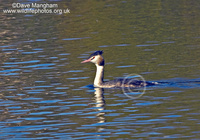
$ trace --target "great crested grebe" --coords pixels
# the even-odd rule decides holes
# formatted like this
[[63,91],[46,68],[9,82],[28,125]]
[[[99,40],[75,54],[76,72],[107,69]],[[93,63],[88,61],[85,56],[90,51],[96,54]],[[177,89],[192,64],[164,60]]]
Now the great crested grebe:
[[89,56],[87,60],[82,61],[81,63],[91,62],[95,64],[96,66],[96,75],[94,81],[94,87],[106,88],[123,87],[128,87],[137,88],[151,85],[155,85],[156,83],[152,82],[148,82],[137,80],[129,79],[123,80],[125,79],[116,79],[111,81],[105,82],[103,81],[104,75],[104,68],[105,62],[103,56],[102,57],[103,51],[96,51]]

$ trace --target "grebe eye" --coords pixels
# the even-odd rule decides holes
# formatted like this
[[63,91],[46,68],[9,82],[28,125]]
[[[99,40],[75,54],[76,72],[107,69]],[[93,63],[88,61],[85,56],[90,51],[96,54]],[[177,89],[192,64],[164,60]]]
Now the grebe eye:
[[91,60],[92,60],[96,57],[92,57]]

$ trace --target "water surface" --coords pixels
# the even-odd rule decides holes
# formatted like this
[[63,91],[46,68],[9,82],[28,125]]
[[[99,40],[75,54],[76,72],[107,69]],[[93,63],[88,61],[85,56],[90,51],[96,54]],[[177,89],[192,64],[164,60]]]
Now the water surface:
[[[196,1],[189,1],[183,0],[181,3],[177,1],[116,1],[67,1],[45,1],[49,3],[57,3],[60,9],[70,8],[70,13],[61,15],[57,14],[1,14],[1,37],[0,53],[1,57],[0,64],[0,110],[1,114],[0,121],[0,139],[6,139],[120,139],[198,139],[200,135],[199,103],[200,75],[199,56],[200,52],[199,39],[200,12],[199,8],[200,4]],[[162,85],[147,88],[145,94],[137,99],[128,98],[121,89],[106,89],[92,88],[95,69],[94,64],[80,64],[80,62],[88,57],[94,50],[104,50],[104,57],[106,62],[105,73],[105,80],[111,80],[118,77],[125,77],[131,74],[138,74],[143,76],[145,80],[163,82]],[[0,5],[1,9],[10,8],[12,1],[7,1]],[[35,1],[15,1],[29,3]],[[39,4],[44,1],[37,1]]]

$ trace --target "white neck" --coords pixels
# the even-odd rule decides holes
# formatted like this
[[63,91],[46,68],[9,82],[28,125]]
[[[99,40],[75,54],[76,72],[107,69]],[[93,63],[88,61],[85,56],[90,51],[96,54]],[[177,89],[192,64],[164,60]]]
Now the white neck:
[[97,87],[101,87],[102,83],[103,85],[104,70],[104,66],[99,66],[97,63],[96,65],[96,74],[94,82],[94,86]]

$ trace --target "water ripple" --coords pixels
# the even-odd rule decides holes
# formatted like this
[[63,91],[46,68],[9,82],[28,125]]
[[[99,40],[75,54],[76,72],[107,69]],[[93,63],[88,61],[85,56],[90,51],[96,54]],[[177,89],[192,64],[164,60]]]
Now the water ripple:
[[53,66],[56,64],[52,63],[47,63],[45,64],[39,64],[26,66],[22,67],[23,68],[29,68],[42,69],[50,69],[54,67],[50,67],[48,66]]
[[68,41],[72,40],[70,41],[75,40],[87,39],[91,37],[83,37],[81,38],[65,38],[61,40],[65,40],[67,41],[70,40]]

